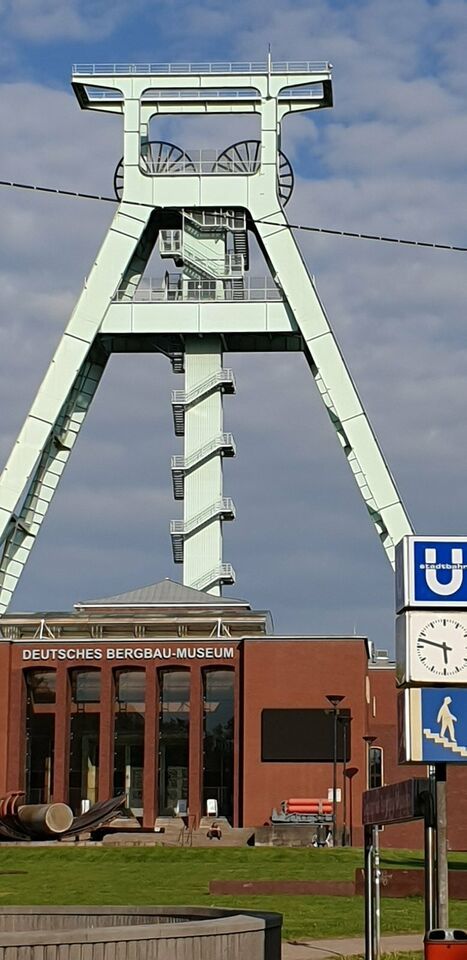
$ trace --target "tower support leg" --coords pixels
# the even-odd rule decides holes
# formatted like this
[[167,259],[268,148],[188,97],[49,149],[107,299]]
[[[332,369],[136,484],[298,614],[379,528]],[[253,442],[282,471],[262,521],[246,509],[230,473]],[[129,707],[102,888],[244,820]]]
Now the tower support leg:
[[137,248],[146,231],[152,208],[120,204],[82,292],[0,479],[0,613],[6,610],[68,459],[105,365],[106,357],[95,341],[109,305],[119,286],[126,283],[135,270],[131,265]]
[[281,286],[304,342],[306,358],[320,394],[334,427],[365,504],[389,559],[393,567],[395,562],[395,546],[402,537],[413,532],[413,528],[345,362],[311,277],[308,272],[290,228],[284,217],[283,225],[273,226],[256,221],[256,229],[272,273]]

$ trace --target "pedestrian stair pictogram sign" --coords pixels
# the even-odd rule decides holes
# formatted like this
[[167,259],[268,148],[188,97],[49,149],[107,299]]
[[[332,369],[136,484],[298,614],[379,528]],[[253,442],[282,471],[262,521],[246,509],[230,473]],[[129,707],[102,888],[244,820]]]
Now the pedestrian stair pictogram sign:
[[442,746],[446,749],[451,751],[456,754],[467,759],[467,747],[461,747],[456,743],[449,740],[445,737],[432,732],[430,729],[426,728],[423,731],[424,738]]
[[399,759],[401,763],[467,763],[467,687],[441,687],[408,687],[399,693]]

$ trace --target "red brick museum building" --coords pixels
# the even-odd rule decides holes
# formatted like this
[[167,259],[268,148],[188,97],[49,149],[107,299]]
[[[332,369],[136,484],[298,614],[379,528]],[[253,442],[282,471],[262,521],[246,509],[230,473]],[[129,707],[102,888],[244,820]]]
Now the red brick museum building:
[[[29,802],[67,801],[77,814],[83,805],[126,792],[128,805],[146,829],[152,829],[157,816],[172,816],[178,802],[183,800],[195,822],[206,812],[207,799],[216,799],[219,813],[236,826],[259,826],[268,822],[273,810],[290,797],[328,798],[333,782],[333,721],[326,696],[342,695],[338,727],[337,783],[342,795],[337,807],[337,822],[342,825],[345,789],[347,827],[353,826],[353,843],[361,843],[361,794],[368,787],[424,775],[426,768],[398,766],[397,699],[393,665],[362,636],[275,636],[269,613],[253,610],[246,601],[218,597],[167,581],[110,598],[76,604],[72,613],[6,614],[0,618],[0,794],[24,789]],[[463,768],[448,771],[449,843],[452,849],[467,849],[467,818],[464,813],[467,778]],[[392,846],[422,846],[422,826],[418,823],[386,828],[381,841]],[[369,734],[376,738],[370,748],[363,738]]]

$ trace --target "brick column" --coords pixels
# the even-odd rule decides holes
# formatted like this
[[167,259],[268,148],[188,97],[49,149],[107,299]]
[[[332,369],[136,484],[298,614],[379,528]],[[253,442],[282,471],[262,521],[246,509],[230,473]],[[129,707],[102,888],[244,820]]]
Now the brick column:
[[106,664],[100,671],[100,716],[99,739],[99,768],[98,801],[105,800],[113,797],[114,747],[114,704],[112,668]]
[[70,744],[70,702],[68,669],[64,666],[60,666],[57,670],[54,756],[53,802],[67,802],[68,798],[69,770]]
[[156,795],[156,784],[157,766],[156,759],[158,752],[158,691],[156,681],[156,672],[154,664],[146,665],[145,692],[144,774],[143,795],[143,828],[152,830],[154,826],[156,811],[155,799]]
[[201,792],[202,794],[203,730],[202,674],[199,666],[193,666],[190,672],[190,718],[189,741],[189,786],[188,803],[190,816],[194,816],[196,824],[203,813]]
[[23,671],[20,667],[11,667],[10,694],[9,729],[5,726],[5,737],[8,752],[7,767],[7,791],[17,791],[25,788],[25,743],[26,739],[25,706],[25,695]]
[[234,750],[233,763],[234,767],[233,772],[233,827],[241,826],[240,821],[242,815],[241,790],[241,778],[242,766],[241,761],[242,729],[242,694],[241,671],[241,661],[235,665],[234,682]]

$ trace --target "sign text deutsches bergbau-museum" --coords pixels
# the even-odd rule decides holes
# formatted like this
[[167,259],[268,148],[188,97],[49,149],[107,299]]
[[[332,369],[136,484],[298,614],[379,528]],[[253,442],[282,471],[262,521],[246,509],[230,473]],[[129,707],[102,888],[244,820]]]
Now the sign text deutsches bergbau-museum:
[[208,647],[167,647],[111,647],[104,649],[97,647],[70,648],[64,647],[49,647],[27,648],[22,651],[22,661],[63,661],[116,660],[167,660],[174,659],[178,660],[207,659],[233,659],[235,651],[233,647],[212,646]]

